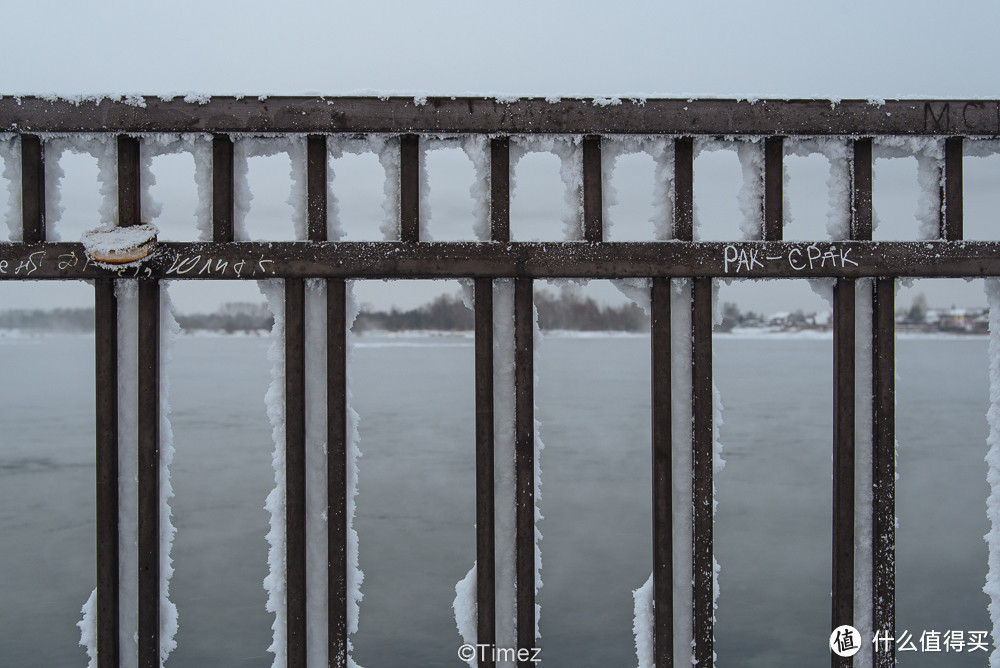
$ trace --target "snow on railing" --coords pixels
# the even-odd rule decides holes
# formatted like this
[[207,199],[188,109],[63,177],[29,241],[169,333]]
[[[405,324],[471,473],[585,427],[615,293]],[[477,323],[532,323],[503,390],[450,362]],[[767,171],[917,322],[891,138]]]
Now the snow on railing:
[[[85,605],[80,635],[94,666],[156,666],[174,648],[178,614],[169,599],[171,527],[169,465],[172,453],[167,393],[170,341],[177,326],[169,312],[168,279],[258,279],[275,319],[266,407],[273,427],[275,486],[265,504],[271,515],[267,609],[275,614],[271,650],[276,666],[354,665],[349,638],[357,630],[361,584],[354,516],[360,446],[350,387],[351,326],[357,313],[351,279],[448,277],[472,280],[466,297],[476,319],[477,558],[453,599],[456,625],[466,644],[530,650],[539,638],[541,440],[534,416],[534,350],[539,337],[532,300],[533,279],[609,278],[651,314],[653,397],[653,573],[636,591],[633,623],[639,667],[713,663],[719,565],[714,561],[714,475],[721,467],[721,403],[711,375],[715,278],[808,278],[833,301],[834,317],[834,507],[831,629],[851,622],[866,636],[895,633],[893,303],[895,278],[906,276],[991,276],[986,289],[995,320],[1000,243],[962,241],[962,141],[1000,136],[1000,102],[980,100],[825,101],[633,100],[609,106],[596,100],[293,98],[74,100],[0,97],[0,155],[16,215],[7,216],[10,243],[0,244],[0,279],[92,279],[96,290],[98,587]],[[151,156],[183,150],[195,155],[199,242],[151,244],[148,255],[113,268],[75,240],[58,240],[60,154],[68,149],[97,156],[103,197],[99,223],[121,229],[153,221],[160,210],[149,194]],[[564,243],[511,243],[509,214],[514,165],[528,151],[554,152],[562,162]],[[458,144],[474,163],[475,242],[429,243],[425,150]],[[376,154],[386,173],[382,242],[344,243],[328,166],[331,157],[368,151]],[[699,151],[736,150],[742,172],[740,240],[704,243],[693,199],[693,162]],[[873,242],[872,158],[898,155],[918,157],[920,242]],[[654,242],[606,243],[614,194],[608,178],[618,155],[649,153],[656,171]],[[784,156],[816,153],[830,159],[828,241],[782,242],[786,221]],[[251,239],[245,221],[250,199],[247,159],[277,152],[290,155],[293,240],[278,242]],[[1000,625],[998,579],[997,371],[994,367],[990,419],[990,615]],[[893,666],[895,652],[872,649],[859,653],[857,665]],[[493,652],[467,657],[470,665],[494,666]],[[991,367],[997,364],[997,331],[991,338]]]

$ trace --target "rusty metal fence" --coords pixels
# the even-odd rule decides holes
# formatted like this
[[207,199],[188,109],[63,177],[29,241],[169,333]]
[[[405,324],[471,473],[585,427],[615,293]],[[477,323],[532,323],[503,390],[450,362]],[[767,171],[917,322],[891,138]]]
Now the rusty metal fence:
[[[854,620],[855,434],[855,280],[873,277],[872,322],[872,628],[894,635],[894,280],[899,277],[976,277],[1000,275],[1000,243],[963,241],[962,172],[964,138],[1000,138],[1000,102],[977,100],[838,101],[631,100],[609,105],[585,99],[504,101],[480,98],[216,98],[194,102],[154,98],[81,102],[0,96],[0,128],[20,137],[23,240],[0,244],[0,279],[90,279],[95,285],[97,564],[98,665],[104,668],[119,664],[118,433],[116,278],[139,280],[139,458],[138,647],[140,667],[159,664],[158,320],[160,279],[284,279],[286,346],[287,665],[306,666],[304,280],[325,278],[327,289],[329,665],[347,666],[345,280],[374,278],[474,278],[475,294],[476,454],[478,643],[494,644],[495,632],[493,280],[515,278],[516,440],[516,581],[534,582],[532,281],[547,278],[651,278],[654,650],[657,667],[674,666],[673,643],[670,280],[692,278],[693,652],[698,665],[713,665],[713,493],[712,280],[716,278],[835,278],[831,629]],[[46,241],[45,133],[109,133],[117,135],[118,226],[134,226],[142,220],[139,194],[140,136],[158,132],[212,134],[212,241],[162,244],[135,268],[111,270],[90,262],[81,244]],[[234,135],[307,135],[308,242],[234,242]],[[327,242],[327,137],[372,133],[396,135],[400,151],[399,242]],[[583,241],[550,243],[510,241],[510,136],[540,134],[582,136]],[[490,148],[490,241],[435,243],[420,240],[419,146],[423,135],[486,134]],[[602,136],[626,134],[666,137],[674,142],[672,241],[605,242],[602,215]],[[755,137],[763,140],[764,160],[760,241],[702,242],[693,241],[693,166],[695,137]],[[873,137],[930,136],[942,139],[940,238],[916,242],[872,242]],[[782,242],[784,138],[839,136],[850,145],[850,238],[836,241]],[[518,647],[534,645],[535,591],[532,585],[516,590]],[[874,654],[875,666],[894,666],[894,648]],[[833,656],[833,666],[851,665],[852,659]]]

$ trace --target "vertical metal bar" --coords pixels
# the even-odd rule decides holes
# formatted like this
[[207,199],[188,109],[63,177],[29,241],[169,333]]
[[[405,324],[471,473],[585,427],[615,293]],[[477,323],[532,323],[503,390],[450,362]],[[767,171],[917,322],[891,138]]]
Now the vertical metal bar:
[[310,241],[327,241],[327,181],[328,177],[327,162],[327,141],[325,135],[309,135],[307,139],[307,215],[308,237]]
[[306,576],[305,413],[305,334],[304,320],[305,300],[304,279],[285,279],[285,379],[286,441],[285,445],[286,505],[286,578],[287,662],[288,668],[306,668]]
[[158,668],[160,664],[159,639],[160,578],[159,562],[160,552],[159,509],[159,338],[160,286],[158,280],[139,280],[138,289],[138,552],[138,665],[142,668]]
[[[517,643],[519,649],[534,647],[535,607],[534,442],[533,355],[533,287],[531,278],[515,278],[515,396],[516,542],[516,597]],[[518,668],[530,668],[534,665],[528,659],[518,662]]]
[[675,239],[683,241],[693,241],[693,137],[679,137],[675,140],[674,209],[673,234]]
[[693,504],[693,628],[694,658],[699,666],[712,666],[714,650],[714,526],[713,478],[714,454],[713,415],[714,408],[712,362],[712,330],[713,326],[712,305],[712,280],[708,278],[694,278],[692,290],[692,391],[693,427],[692,442]]
[[[476,435],[477,599],[477,644],[495,646],[495,509],[494,486],[494,401],[493,316],[493,281],[489,278],[476,278],[475,283],[475,367]],[[494,668],[492,653],[486,653],[479,661],[480,668]]]
[[653,626],[654,664],[658,668],[670,668],[673,664],[673,598],[672,503],[672,424],[671,401],[671,309],[670,278],[655,277],[652,284],[651,298],[652,426],[652,481],[654,622]]
[[951,241],[957,241],[963,239],[963,137],[948,137],[945,141],[945,179],[943,192],[944,198],[944,208],[942,238]]
[[333,668],[347,668],[347,438],[346,281],[342,279],[327,279],[327,371],[328,515],[328,647],[329,665]]
[[22,240],[26,243],[38,243],[44,241],[46,236],[45,223],[45,189],[44,166],[44,147],[39,137],[35,135],[21,135],[21,163],[22,231]]
[[583,140],[583,178],[584,240],[590,242],[599,242],[603,240],[602,181],[601,135],[586,135]]
[[213,176],[213,206],[212,210],[213,222],[213,241],[217,243],[228,243],[234,240],[235,197],[234,192],[234,146],[230,136],[218,134],[213,136]]
[[[872,469],[873,491],[872,518],[872,564],[873,630],[879,632],[879,637],[895,638],[895,499],[894,360],[894,278],[880,278],[875,281],[873,307],[873,452]],[[879,643],[874,656],[873,665],[877,668],[890,668],[895,665],[895,642]]]
[[405,134],[400,137],[400,233],[402,241],[415,243],[419,241],[420,222],[419,217],[419,136],[414,134]]
[[95,317],[96,473],[96,554],[98,668],[117,668],[119,660],[119,540],[118,457],[118,379],[117,302],[113,279],[96,279],[95,284]]
[[859,138],[852,141],[853,155],[851,174],[852,180],[851,219],[852,223],[851,238],[857,240],[871,240],[873,227],[872,190],[872,138]]
[[118,215],[117,225],[123,227],[137,225],[141,222],[140,205],[140,144],[137,138],[124,135],[118,135],[117,140]]
[[782,240],[783,219],[783,136],[769,136],[765,138],[764,199],[763,224],[763,240],[768,241],[778,241]]
[[[854,609],[854,525],[855,411],[855,280],[840,278],[834,286],[834,334],[833,353],[834,375],[833,402],[833,453],[831,630],[841,625],[853,623]],[[831,654],[832,667],[852,666],[852,659]]]
[[491,202],[491,239],[496,242],[507,243],[510,239],[510,218],[509,214],[510,202],[509,196],[510,192],[510,184],[509,137],[504,136],[491,138],[491,161],[490,166]]

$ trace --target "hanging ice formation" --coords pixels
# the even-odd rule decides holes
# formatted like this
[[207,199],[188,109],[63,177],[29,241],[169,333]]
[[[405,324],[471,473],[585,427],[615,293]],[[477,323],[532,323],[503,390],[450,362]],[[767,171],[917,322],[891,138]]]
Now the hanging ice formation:
[[[328,664],[328,611],[329,589],[327,580],[326,443],[326,289],[324,280],[307,280],[305,297],[306,405],[306,499],[307,665],[324,666]],[[264,504],[271,516],[267,537],[269,573],[263,584],[268,594],[267,610],[275,614],[270,650],[275,668],[286,665],[286,597],[285,504],[285,359],[284,282],[276,279],[258,282],[274,318],[269,358],[272,363],[271,381],[265,400],[272,427],[275,485]],[[252,195],[247,177],[249,157],[287,152],[291,161],[292,186],[288,201],[292,206],[295,238],[306,238],[305,143],[301,136],[276,139],[239,139],[235,142],[237,207],[235,224],[237,240],[249,238],[245,221]],[[347,407],[347,635],[357,632],[363,575],[358,562],[358,537],[353,525],[356,505],[359,449],[358,416],[351,406],[352,392],[349,372],[346,390]],[[343,153],[375,152],[386,171],[385,221],[381,228],[387,240],[398,240],[398,153],[386,138],[375,136],[365,139],[331,139],[328,154],[337,157]],[[331,241],[343,238],[336,199],[328,182],[327,236]],[[350,281],[347,288],[346,325],[348,370],[353,354],[351,327],[359,310]],[[357,667],[351,656],[352,645],[348,639],[347,666]],[[329,170],[330,183],[335,175]]]
[[[990,598],[988,606],[994,642],[1000,637],[1000,278],[988,278],[984,280],[989,309],[989,329],[990,333],[989,352],[990,404],[987,415],[989,425],[988,450],[986,457],[988,468],[987,479],[991,489],[987,502],[987,514],[990,521],[990,529],[985,537],[988,547],[988,570],[984,591]],[[990,656],[990,668],[1000,668],[1000,649],[994,649]]]
[[[118,307],[118,342],[119,560],[119,638],[121,666],[129,668],[137,665],[138,547],[138,490],[137,486],[138,448],[138,281],[122,279],[115,282]],[[159,656],[162,665],[176,646],[175,636],[179,624],[176,605],[170,600],[169,587],[173,572],[171,552],[175,532],[170,501],[173,496],[170,469],[174,454],[169,397],[171,356],[179,327],[173,315],[167,284],[163,283],[159,294],[159,551]],[[46,170],[46,200],[56,222],[61,214],[59,182],[63,175],[57,158],[66,150],[89,153],[97,157],[102,202],[99,214],[103,223],[112,225],[117,218],[117,156],[114,143],[106,135],[51,139]],[[97,665],[96,588],[82,608],[81,643],[86,649],[92,668]],[[145,145],[147,155],[141,193],[142,210],[150,220],[160,213],[160,205],[151,199],[149,188],[153,182],[149,168],[150,156],[158,150]]]

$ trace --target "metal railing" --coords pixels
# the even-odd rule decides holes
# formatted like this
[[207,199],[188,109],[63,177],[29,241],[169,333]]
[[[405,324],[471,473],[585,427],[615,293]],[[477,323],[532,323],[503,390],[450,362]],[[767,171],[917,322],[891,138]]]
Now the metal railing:
[[[139,462],[138,650],[140,666],[159,665],[158,350],[160,279],[285,279],[287,648],[288,666],[306,666],[304,279],[326,279],[327,291],[329,665],[346,666],[347,636],[345,280],[373,278],[472,278],[475,286],[476,452],[478,643],[494,644],[495,632],[493,280],[515,278],[516,433],[516,581],[534,582],[532,280],[558,277],[651,279],[654,649],[656,666],[673,666],[670,280],[692,278],[693,654],[699,665],[713,665],[713,482],[712,279],[834,277],[833,515],[831,629],[854,620],[855,432],[855,280],[871,276],[873,283],[872,628],[894,635],[894,279],[900,277],[975,277],[1000,275],[1000,242],[963,242],[962,187],[963,138],[1000,137],[1000,102],[977,100],[838,101],[630,100],[608,105],[585,99],[503,101],[480,98],[214,98],[198,102],[154,98],[84,101],[0,97],[0,128],[20,136],[23,240],[0,244],[0,279],[92,279],[96,297],[97,524],[98,660],[101,667],[118,666],[118,563],[117,278],[139,278]],[[46,242],[44,133],[111,133],[117,135],[119,227],[140,223],[140,136],[158,132],[212,134],[212,241],[162,244],[136,267],[115,271],[90,262],[81,244]],[[234,242],[234,135],[307,134],[307,242]],[[583,242],[537,243],[510,242],[510,136],[539,133],[582,136]],[[399,242],[327,242],[327,138],[342,134],[397,134],[400,154]],[[490,241],[435,243],[420,240],[419,144],[423,134],[486,134],[490,149]],[[602,217],[601,136],[626,134],[668,136],[674,148],[672,242],[606,242]],[[919,242],[872,242],[872,138],[895,135],[940,137],[944,145],[939,239]],[[764,162],[760,241],[705,242],[693,241],[693,170],[695,137],[763,137]],[[782,165],[784,137],[838,136],[850,144],[850,238],[829,242],[782,242]],[[531,585],[516,592],[518,646],[534,645],[535,591]],[[894,666],[894,648],[874,654],[875,666]],[[833,657],[833,666],[851,665],[851,659]]]

